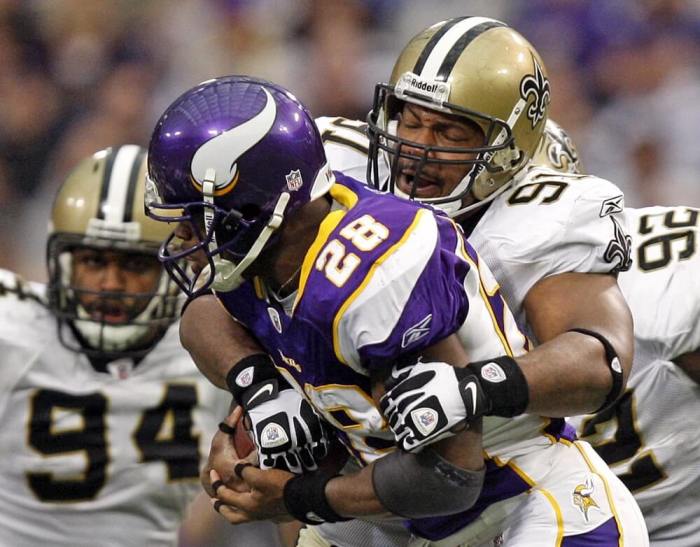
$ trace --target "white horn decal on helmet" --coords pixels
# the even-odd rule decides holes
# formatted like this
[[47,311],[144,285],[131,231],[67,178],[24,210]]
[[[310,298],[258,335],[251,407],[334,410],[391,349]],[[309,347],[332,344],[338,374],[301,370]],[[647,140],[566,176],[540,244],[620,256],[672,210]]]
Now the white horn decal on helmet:
[[276,103],[268,91],[263,87],[266,98],[265,106],[258,114],[249,120],[220,134],[206,142],[195,152],[191,164],[191,171],[194,181],[200,188],[204,181],[207,169],[215,169],[215,195],[224,194],[231,190],[237,181],[238,175],[237,163],[238,158],[258,143],[270,130],[276,117]]

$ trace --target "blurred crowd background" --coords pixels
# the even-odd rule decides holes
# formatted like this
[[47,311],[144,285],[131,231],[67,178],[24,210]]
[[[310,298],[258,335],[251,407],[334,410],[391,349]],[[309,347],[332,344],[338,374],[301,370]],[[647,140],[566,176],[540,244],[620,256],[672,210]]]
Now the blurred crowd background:
[[439,20],[460,15],[486,15],[506,21],[528,38],[543,55],[552,84],[552,117],[566,128],[578,145],[585,169],[618,184],[625,191],[627,205],[677,204],[700,205],[700,0],[271,0],[0,0],[0,259],[0,268],[9,268],[37,281],[44,281],[44,242],[47,220],[55,188],[79,159],[102,147],[124,143],[146,144],[159,114],[183,91],[203,80],[224,74],[243,73],[266,78],[289,87],[317,115],[338,115],[364,119],[371,105],[374,83],[386,80],[403,44],[420,29]]

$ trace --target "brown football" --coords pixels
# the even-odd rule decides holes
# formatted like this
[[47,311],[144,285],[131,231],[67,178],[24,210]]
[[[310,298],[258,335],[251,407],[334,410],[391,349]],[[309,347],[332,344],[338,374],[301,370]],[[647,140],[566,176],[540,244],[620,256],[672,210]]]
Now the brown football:
[[255,449],[255,445],[250,433],[244,424],[245,420],[241,418],[234,427],[233,443],[237,454],[240,458],[244,458],[250,454]]

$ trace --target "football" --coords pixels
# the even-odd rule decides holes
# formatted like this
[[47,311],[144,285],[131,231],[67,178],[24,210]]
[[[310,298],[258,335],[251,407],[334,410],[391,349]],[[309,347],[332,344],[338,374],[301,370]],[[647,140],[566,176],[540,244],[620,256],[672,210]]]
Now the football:
[[250,432],[246,427],[244,417],[238,420],[234,427],[233,443],[236,453],[240,458],[244,458],[247,456],[256,448]]

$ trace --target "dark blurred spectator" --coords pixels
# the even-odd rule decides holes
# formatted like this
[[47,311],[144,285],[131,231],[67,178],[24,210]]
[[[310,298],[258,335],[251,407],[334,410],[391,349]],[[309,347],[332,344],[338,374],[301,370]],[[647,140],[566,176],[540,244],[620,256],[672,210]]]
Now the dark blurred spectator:
[[50,78],[48,62],[48,51],[33,17],[24,3],[7,3],[0,6],[0,121],[0,158],[6,175],[0,180],[3,208],[14,207],[15,201],[32,194],[39,185],[44,163],[59,139],[66,122],[66,108],[58,89]]

